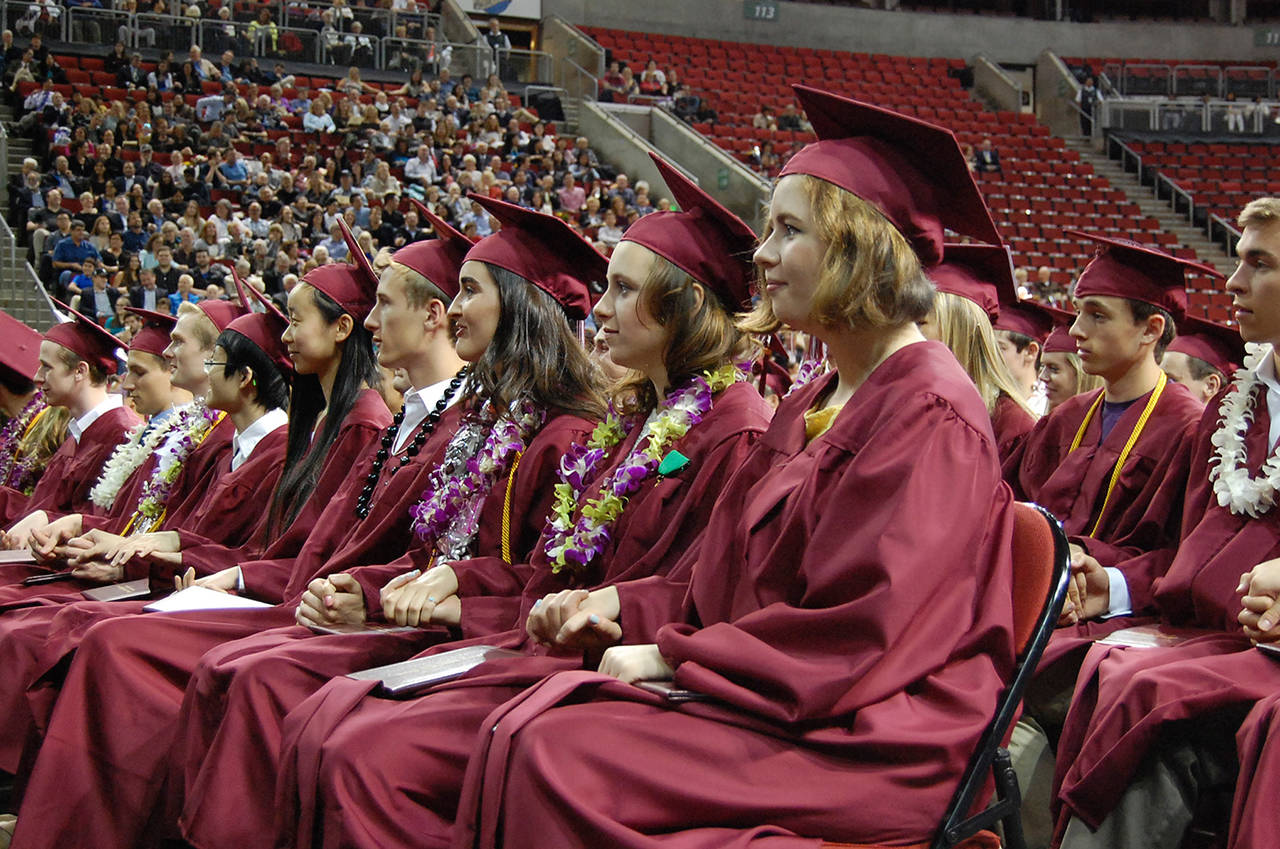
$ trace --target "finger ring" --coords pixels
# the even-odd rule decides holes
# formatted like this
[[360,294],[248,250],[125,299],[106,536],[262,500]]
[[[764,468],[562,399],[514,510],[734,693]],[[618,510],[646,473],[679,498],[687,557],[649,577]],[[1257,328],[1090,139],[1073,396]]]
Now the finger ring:
[[433,596],[429,596],[427,600],[428,602],[432,603],[436,603],[437,599]]

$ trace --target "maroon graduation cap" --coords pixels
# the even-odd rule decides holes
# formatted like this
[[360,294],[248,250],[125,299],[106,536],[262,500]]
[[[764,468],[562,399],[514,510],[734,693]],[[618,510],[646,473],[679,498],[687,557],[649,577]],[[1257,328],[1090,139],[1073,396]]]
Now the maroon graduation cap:
[[288,355],[287,349],[281,338],[289,323],[288,318],[271,300],[251,286],[245,284],[233,268],[232,276],[242,302],[248,306],[250,297],[262,304],[266,310],[262,313],[249,312],[234,319],[225,329],[237,332],[256,345],[286,374],[293,373],[293,364]]
[[650,155],[679,206],[681,211],[657,212],[642,217],[628,228],[623,239],[643,246],[668,260],[713,291],[731,311],[750,308],[754,269],[751,254],[756,242],[756,233],[737,216],[717,202],[676,168],[650,151]]
[[1178,320],[1185,315],[1187,300],[1185,273],[1191,269],[1222,280],[1223,275],[1210,266],[1176,257],[1158,248],[1125,239],[1119,239],[1068,229],[1066,234],[1088,239],[1098,244],[1098,253],[1079,275],[1073,293],[1075,297],[1108,296],[1140,301],[1161,308]]
[[459,292],[459,271],[468,253],[475,243],[438,216],[415,198],[409,198],[410,202],[416,207],[421,218],[429,224],[438,238],[411,242],[394,253],[392,261],[404,265],[422,275],[451,299]]
[[559,218],[470,192],[468,198],[480,204],[501,223],[499,231],[476,242],[465,259],[488,263],[512,272],[529,281],[553,297],[572,321],[585,319],[591,308],[590,284],[605,282],[608,260]]
[[378,276],[369,260],[360,248],[345,221],[339,218],[338,222],[348,249],[351,263],[331,263],[314,268],[305,275],[302,281],[327,295],[357,322],[362,322],[374,305]]
[[58,307],[72,317],[71,321],[57,324],[44,334],[43,338],[69,349],[87,362],[97,365],[106,373],[113,374],[118,371],[118,362],[116,352],[121,346],[120,341],[96,322],[59,301],[54,300]]
[[165,350],[170,345],[170,334],[178,319],[172,315],[130,306],[126,307],[126,311],[140,317],[142,321],[142,327],[131,340],[129,349],[151,354],[162,358]]
[[807,174],[831,182],[877,207],[907,239],[925,266],[936,265],[943,257],[944,229],[995,245],[1001,239],[953,132],[905,115],[808,86],[793,85],[819,140],[793,155],[780,174]]
[[965,298],[977,304],[994,323],[1001,313],[1001,305],[1017,299],[1016,285],[1013,275],[1012,259],[1007,248],[999,245],[967,244],[946,244],[944,248],[944,257],[941,263],[929,269],[927,273],[939,291]]
[[39,332],[0,309],[0,364],[26,379],[33,379],[39,367],[39,347],[43,337]]
[[1236,328],[1219,324],[1192,316],[1187,316],[1178,322],[1178,334],[1166,350],[1174,352],[1180,352],[1208,363],[1228,378],[1242,365],[1245,355],[1245,344]]

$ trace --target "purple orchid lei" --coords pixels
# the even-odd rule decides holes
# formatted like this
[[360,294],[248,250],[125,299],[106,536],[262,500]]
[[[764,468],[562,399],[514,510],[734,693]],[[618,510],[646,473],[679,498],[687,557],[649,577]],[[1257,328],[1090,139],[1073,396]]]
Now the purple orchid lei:
[[225,413],[211,409],[202,403],[197,403],[181,413],[183,420],[174,428],[173,433],[166,441],[167,452],[162,455],[151,476],[143,486],[135,515],[130,530],[131,535],[153,531],[165,512],[172,489],[192,451],[201,443]]
[[637,423],[633,417],[623,420],[611,407],[606,419],[597,426],[585,444],[574,444],[560,460],[559,481],[555,486],[555,502],[543,533],[546,541],[543,547],[555,574],[567,567],[580,573],[604,550],[610,539],[613,525],[624,510],[628,500],[658,468],[669,446],[703,420],[712,407],[714,395],[734,382],[747,379],[748,373],[741,367],[730,364],[696,376],[682,389],[667,396],[649,423],[647,434],[600,485],[597,497],[587,501],[579,508],[583,495],[599,464]]
[[812,382],[829,370],[829,365],[825,357],[819,357],[805,360],[799,368],[796,376],[786,394],[788,396],[804,386]]
[[526,401],[517,401],[512,407],[510,415],[495,418],[487,401],[479,415],[470,416],[446,447],[444,457],[429,476],[429,487],[421,499],[410,511],[413,518],[412,528],[419,538],[431,542],[439,556],[445,560],[460,559],[466,555],[476,531],[478,515],[485,499],[499,478],[505,474],[518,455],[523,453],[531,436],[540,429],[545,419],[545,411]]
[[0,432],[0,484],[27,493],[34,488],[34,475],[36,458],[29,453],[18,456],[21,442],[31,424],[39,413],[46,408],[42,392],[38,389],[19,414],[8,422]]

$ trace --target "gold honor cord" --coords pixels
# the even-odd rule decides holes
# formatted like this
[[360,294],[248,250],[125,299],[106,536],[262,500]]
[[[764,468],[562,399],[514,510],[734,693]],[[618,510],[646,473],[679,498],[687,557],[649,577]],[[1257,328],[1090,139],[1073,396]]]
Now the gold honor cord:
[[[1156,385],[1139,419],[1125,445],[1112,471],[1102,507],[1093,526],[1087,535],[1093,537],[1099,528],[1125,463],[1144,429],[1167,384],[1167,375],[1161,371]],[[1074,452],[1079,446],[1094,415],[1105,399],[1105,390],[1090,408],[1073,440],[1069,453]]]
[[42,417],[53,408],[50,406],[45,406],[35,415],[24,430],[23,434],[20,440],[25,440],[32,432]]
[[512,563],[510,517],[512,499],[516,474],[523,452],[518,452],[513,460],[507,483],[504,499],[502,521],[502,537],[501,541],[503,561],[508,564]]

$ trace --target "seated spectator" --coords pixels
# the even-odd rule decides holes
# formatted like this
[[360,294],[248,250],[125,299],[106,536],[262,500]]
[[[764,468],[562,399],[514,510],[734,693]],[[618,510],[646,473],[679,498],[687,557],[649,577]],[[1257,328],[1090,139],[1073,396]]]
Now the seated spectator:
[[585,206],[585,192],[576,182],[572,174],[566,173],[563,179],[562,187],[558,192],[559,208],[567,213],[575,214]]
[[52,254],[52,268],[58,274],[57,283],[60,292],[65,292],[73,277],[83,270],[83,264],[86,259],[92,259],[96,267],[100,254],[87,239],[84,222],[77,218],[70,222],[70,237],[59,241]]
[[614,60],[609,63],[607,71],[600,79],[600,86],[598,99],[603,102],[625,102],[627,97],[624,78],[618,61]]
[[179,305],[184,302],[196,303],[201,300],[200,295],[194,291],[194,279],[192,275],[184,273],[177,277],[176,291],[168,296],[169,308],[172,315],[177,315]]
[[757,129],[774,130],[778,129],[777,117],[773,108],[767,105],[763,105],[760,110],[752,117],[752,126]]
[[68,297],[74,297],[84,291],[92,288],[94,276],[98,269],[98,265],[93,258],[86,258],[81,265],[81,270],[70,278],[65,288],[65,292]]
[[142,269],[139,273],[139,284],[129,290],[129,303],[135,307],[151,310],[167,310],[169,291],[156,285],[156,277],[154,269]]
[[651,97],[659,97],[668,95],[666,87],[666,75],[658,68],[656,60],[651,58],[647,62],[638,82],[639,94]]
[[811,129],[798,111],[794,102],[789,102],[784,106],[783,111],[777,118],[777,128],[780,130],[795,131],[808,131]]
[[[122,301],[120,289],[108,286],[106,271],[92,265],[85,287],[81,287],[79,309],[83,313],[92,317],[100,324],[104,324],[115,315],[117,302]],[[87,260],[86,265],[91,264]]]
[[325,249],[326,256],[334,261],[345,261],[348,251],[346,243],[339,226],[335,223],[330,229],[328,237],[316,247]]
[[974,158],[974,170],[983,173],[1003,173],[998,153],[994,148],[990,138],[984,138],[980,144]]
[[324,111],[323,101],[313,100],[310,104],[308,112],[303,118],[303,129],[310,133],[333,133],[337,131],[333,118]]
[[597,231],[596,239],[603,244],[611,251],[621,240],[624,234],[624,230],[619,224],[617,214],[612,209],[604,211],[603,223]]

